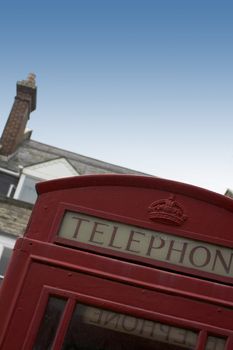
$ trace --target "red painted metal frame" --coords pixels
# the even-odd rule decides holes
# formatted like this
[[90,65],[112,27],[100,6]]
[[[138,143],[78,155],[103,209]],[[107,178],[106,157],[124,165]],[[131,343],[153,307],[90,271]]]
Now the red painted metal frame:
[[[189,328],[197,331],[201,330],[208,333],[231,338],[233,334],[232,313],[233,295],[229,293],[229,301],[222,300],[222,285],[219,286],[219,290],[215,290],[213,298],[202,298],[201,291],[192,294],[170,289],[163,285],[158,285],[154,269],[95,255],[91,253],[74,251],[72,258],[66,253],[68,249],[33,241],[29,239],[21,239],[18,243],[19,248],[16,247],[16,254],[13,258],[10,269],[14,269],[14,264],[19,264],[18,256],[22,255],[21,263],[18,267],[20,272],[13,282],[8,275],[4,283],[3,297],[5,302],[5,308],[11,300],[12,308],[5,331],[0,333],[5,335],[0,342],[1,349],[19,349],[26,350],[31,348],[48,299],[48,295],[59,295],[71,300],[68,305],[60,327],[60,332],[55,341],[57,345],[53,349],[58,349],[64,336],[74,305],[74,300],[104,308],[109,308],[117,312],[127,313],[135,316],[185,328]],[[21,287],[13,298],[7,295],[9,288],[16,288],[19,283]],[[177,274],[174,279],[180,278]],[[27,271],[23,273],[26,265]]]
[[[171,181],[147,177],[110,175],[79,177],[38,184],[39,197],[35,206],[24,238],[18,240],[8,271],[0,292],[0,348],[4,350],[20,349],[25,350],[31,349],[49,294],[63,295],[69,300],[52,350],[59,350],[76,300],[112,309],[117,312],[128,313],[133,315],[200,331],[200,335],[197,350],[203,349],[207,333],[215,335],[228,337],[227,350],[233,349],[233,289],[230,278],[210,275],[204,272],[169,265],[161,262],[151,263],[146,259],[108,252],[100,248],[93,249],[84,244],[78,244],[56,237],[65,210],[75,211],[144,228],[232,248],[233,201],[220,195],[195,187]],[[181,203],[188,217],[181,227],[152,222],[148,217],[147,207],[153,202],[160,199],[168,198],[170,194],[175,194],[177,202]]]

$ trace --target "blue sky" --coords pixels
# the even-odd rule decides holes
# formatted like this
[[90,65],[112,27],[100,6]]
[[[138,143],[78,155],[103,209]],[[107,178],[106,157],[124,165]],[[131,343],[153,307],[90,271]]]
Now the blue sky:
[[28,126],[33,130],[32,139],[85,155],[161,177],[188,183],[222,193],[228,188],[233,188],[233,2],[229,0],[71,0],[49,0],[31,1],[1,0],[0,5],[0,130],[2,131],[14,99],[16,81],[25,79],[30,71],[37,75],[38,94],[36,111],[32,113]]

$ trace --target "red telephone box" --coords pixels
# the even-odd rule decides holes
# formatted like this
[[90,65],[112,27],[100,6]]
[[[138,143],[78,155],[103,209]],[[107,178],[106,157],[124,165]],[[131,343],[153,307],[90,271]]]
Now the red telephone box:
[[39,195],[24,237],[18,240],[0,294],[0,349],[5,350],[49,350],[79,350],[150,349],[167,350],[194,349],[203,350],[233,350],[233,200],[215,193],[189,185],[156,178],[124,175],[92,175],[45,182],[37,185]]

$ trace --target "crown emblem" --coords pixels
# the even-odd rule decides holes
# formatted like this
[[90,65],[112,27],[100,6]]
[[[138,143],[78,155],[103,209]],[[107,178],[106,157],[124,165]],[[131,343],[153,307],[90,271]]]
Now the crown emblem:
[[166,224],[177,225],[181,225],[187,218],[181,205],[174,200],[175,196],[171,195],[168,199],[164,199],[158,200],[154,202],[150,205],[148,209],[149,217],[151,220],[160,222]]

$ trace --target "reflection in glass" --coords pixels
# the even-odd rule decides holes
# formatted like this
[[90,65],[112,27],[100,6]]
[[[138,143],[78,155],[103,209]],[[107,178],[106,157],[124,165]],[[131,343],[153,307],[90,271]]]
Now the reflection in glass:
[[56,333],[66,302],[66,300],[58,297],[52,296],[54,297],[50,297],[43,317],[40,326],[37,336],[35,344],[33,347],[33,350],[47,350],[51,349]]
[[226,339],[224,338],[213,336],[208,336],[206,345],[205,350],[224,350],[226,342]]
[[131,316],[125,314],[117,313],[107,310],[80,304],[78,304],[72,317],[65,339],[62,350],[138,350],[180,350],[184,349],[188,350],[195,349],[197,338],[197,333],[187,329],[172,326]]

